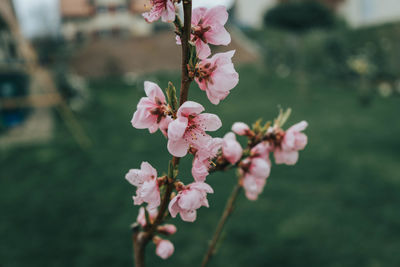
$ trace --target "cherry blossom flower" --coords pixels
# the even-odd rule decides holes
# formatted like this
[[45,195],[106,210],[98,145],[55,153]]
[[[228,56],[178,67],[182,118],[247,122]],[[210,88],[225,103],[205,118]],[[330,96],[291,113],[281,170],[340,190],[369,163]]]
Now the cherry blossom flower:
[[142,97],[137,105],[137,109],[133,116],[132,121],[131,119],[132,126],[138,129],[149,129],[149,132],[152,133],[156,132],[159,127],[163,133],[166,134],[166,130],[171,119],[171,118],[165,115],[166,107],[166,102],[165,97],[161,89],[157,84],[147,81],[144,84],[145,92],[148,97]]
[[241,167],[240,171],[243,175],[243,179],[242,183],[245,190],[246,197],[250,200],[256,200],[261,192],[262,192],[266,182],[266,179],[270,176],[271,164],[269,158],[270,145],[266,142],[262,142],[252,148],[250,154],[252,155],[241,162]]
[[207,184],[202,182],[196,182],[188,185],[182,190],[170,201],[169,206],[169,211],[172,217],[175,218],[179,212],[182,221],[193,222],[196,220],[197,214],[196,210],[202,206],[209,207],[207,197],[207,193],[213,193],[213,189]]
[[174,246],[171,241],[162,239],[161,239],[157,241],[156,248],[156,254],[163,259],[166,259],[170,257],[174,252]]
[[239,75],[235,70],[231,59],[236,51],[232,50],[224,53],[216,53],[213,57],[203,60],[196,64],[195,68],[194,73],[195,80],[199,86],[201,90],[206,91],[207,96],[211,103],[217,105],[222,100],[226,98],[230,90],[234,88],[239,82]]
[[263,190],[266,183],[266,179],[261,179],[256,177],[249,174],[246,174],[243,180],[243,187],[245,190],[245,194],[248,199],[254,201],[258,199],[258,195],[262,193]]
[[301,122],[296,124],[289,128],[284,134],[283,139],[280,146],[275,147],[274,151],[275,163],[278,164],[294,165],[298,160],[299,155],[298,151],[304,149],[307,144],[308,140],[307,136],[301,132],[307,128],[308,124],[305,120]]
[[192,170],[192,174],[196,182],[204,182],[206,178],[209,174],[210,165],[212,159],[215,158],[222,145],[223,141],[221,138],[208,138],[210,139],[205,139],[207,142],[201,145],[196,153],[193,161]]
[[242,156],[243,150],[241,146],[237,140],[235,134],[231,132],[230,132],[225,135],[223,139],[222,152],[225,159],[232,164],[234,164],[238,162]]
[[192,19],[192,33],[191,41],[195,43],[197,52],[197,55],[201,60],[206,58],[212,53],[208,44],[219,45],[228,45],[231,41],[230,35],[224,27],[228,19],[228,14],[225,6],[220,5],[209,9],[203,7],[197,8],[193,10]]
[[242,122],[235,122],[232,127],[232,131],[238,135],[242,136],[247,135],[249,134],[250,130],[249,126],[246,124]]
[[221,127],[222,123],[217,115],[206,113],[200,114],[205,108],[201,105],[192,101],[186,101],[178,110],[177,115],[177,119],[170,123],[168,129],[168,150],[173,156],[182,157],[186,155],[189,148],[191,146],[196,149],[201,148],[202,144],[206,143],[211,137],[205,133],[208,131],[215,131]]
[[126,174],[125,178],[133,185],[137,187],[136,194],[133,198],[135,205],[140,205],[145,202],[148,203],[147,209],[152,210],[160,205],[160,194],[158,185],[157,180],[157,171],[147,162],[142,162],[141,169],[132,169]]
[[150,23],[154,22],[161,18],[162,22],[173,22],[175,19],[175,8],[174,1],[172,0],[150,0],[152,7],[150,11],[142,14],[146,21]]

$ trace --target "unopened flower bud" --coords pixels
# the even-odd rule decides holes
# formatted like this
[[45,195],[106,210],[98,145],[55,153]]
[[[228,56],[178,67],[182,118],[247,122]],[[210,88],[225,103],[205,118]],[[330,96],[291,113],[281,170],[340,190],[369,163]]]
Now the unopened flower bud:
[[248,125],[242,122],[235,122],[232,127],[232,131],[237,134],[242,136],[247,135],[248,135],[252,132],[251,131]]
[[158,226],[157,231],[162,234],[168,235],[172,235],[176,233],[177,229],[175,225],[171,224],[164,224],[166,225]]
[[154,237],[153,241],[156,245],[156,254],[163,259],[167,259],[168,258],[173,254],[174,250],[174,245],[169,240],[165,240],[158,237]]

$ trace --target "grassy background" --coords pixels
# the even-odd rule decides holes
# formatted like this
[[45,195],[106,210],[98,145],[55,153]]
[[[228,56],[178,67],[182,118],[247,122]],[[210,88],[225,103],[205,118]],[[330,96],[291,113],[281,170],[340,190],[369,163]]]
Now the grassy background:
[[[281,79],[267,73],[260,66],[244,66],[238,69],[241,76],[240,85],[233,90],[228,99],[217,106],[205,105],[208,112],[219,113],[224,125],[214,136],[222,136],[235,121],[251,122],[260,117],[271,119],[277,115],[278,105],[294,108],[289,125],[305,119],[311,124],[306,132],[309,137],[309,144],[295,167],[274,166],[267,186],[257,202],[250,202],[242,196],[238,201],[237,208],[227,227],[223,243],[210,266],[399,266],[400,262],[400,193],[400,178],[399,173],[400,147],[399,98],[376,98],[370,107],[364,108],[359,105],[356,92],[351,84],[319,79],[310,82],[306,90],[299,88],[293,78]],[[168,153],[165,140],[159,134],[149,135],[147,131],[133,129],[130,124],[131,116],[139,99],[143,94],[143,86],[126,86],[120,79],[104,79],[91,82],[93,100],[79,118],[95,143],[87,153],[80,150],[63,124],[58,122],[54,139],[47,144],[16,148],[0,152],[0,208],[2,215],[0,221],[0,266],[132,266],[132,248],[129,224],[135,220],[137,212],[130,199],[135,190],[123,178],[129,168],[137,168],[142,160],[149,161],[160,173],[167,170]],[[211,207],[200,209],[198,219],[194,224],[184,223],[179,219],[172,221],[178,225],[178,233],[171,238],[177,251],[169,260],[163,261],[154,256],[154,245],[149,245],[147,263],[151,266],[179,266],[198,265],[229,193],[235,181],[233,172],[209,176],[208,181],[216,191],[209,199]],[[172,74],[160,73],[147,77],[165,87]],[[193,85],[189,97],[202,103],[208,103],[203,92]],[[182,179],[188,182],[192,179],[189,172],[190,158],[182,163]],[[173,81],[177,83],[179,76],[173,72]]]

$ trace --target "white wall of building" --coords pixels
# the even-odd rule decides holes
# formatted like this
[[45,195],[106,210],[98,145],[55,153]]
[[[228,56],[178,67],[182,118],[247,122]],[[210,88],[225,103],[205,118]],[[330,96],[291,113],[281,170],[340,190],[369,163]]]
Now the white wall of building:
[[340,7],[340,12],[352,27],[358,27],[381,24],[389,22],[400,21],[400,0],[348,0]]
[[242,25],[244,26],[256,28],[261,28],[263,25],[263,19],[265,12],[276,4],[277,0],[236,0],[235,15],[236,20]]

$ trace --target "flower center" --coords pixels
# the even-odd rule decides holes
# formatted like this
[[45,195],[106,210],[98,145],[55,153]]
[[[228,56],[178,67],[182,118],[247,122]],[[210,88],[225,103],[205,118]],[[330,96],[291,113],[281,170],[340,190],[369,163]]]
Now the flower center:
[[194,35],[192,39],[193,42],[197,41],[199,39],[205,43],[207,44],[207,41],[204,35],[205,33],[211,29],[211,27],[209,26],[204,27],[202,24],[203,24],[203,21],[201,19],[198,23],[198,25],[192,26],[192,34]]

